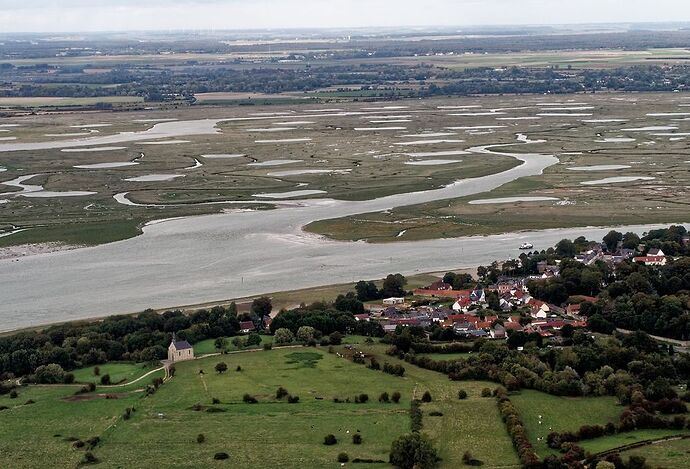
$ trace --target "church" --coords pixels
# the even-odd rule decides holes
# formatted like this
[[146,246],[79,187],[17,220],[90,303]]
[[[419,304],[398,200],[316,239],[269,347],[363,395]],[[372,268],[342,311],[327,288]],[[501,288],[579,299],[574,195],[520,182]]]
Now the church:
[[192,346],[187,340],[177,341],[174,333],[171,342],[168,349],[168,361],[172,362],[176,362],[194,359],[194,351]]

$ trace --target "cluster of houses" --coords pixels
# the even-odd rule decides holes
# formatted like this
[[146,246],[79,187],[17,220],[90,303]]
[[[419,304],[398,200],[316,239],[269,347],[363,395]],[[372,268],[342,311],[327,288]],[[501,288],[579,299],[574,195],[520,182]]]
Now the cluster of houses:
[[[554,336],[565,324],[570,324],[574,327],[584,327],[587,323],[578,315],[579,308],[561,308],[543,302],[531,297],[524,278],[507,278],[502,278],[495,284],[485,287],[478,285],[470,290],[456,290],[449,284],[439,281],[414,291],[415,297],[442,300],[447,300],[447,306],[414,306],[407,304],[405,298],[385,298],[380,307],[371,307],[369,313],[355,315],[357,321],[379,320],[385,332],[393,332],[400,326],[413,326],[426,327],[436,324],[444,328],[451,328],[458,337],[475,338],[506,339],[510,330],[528,333],[537,333],[545,337]],[[488,305],[487,296],[490,292],[497,295],[501,312],[485,309]],[[527,311],[530,317],[529,321],[521,320],[518,310]]]

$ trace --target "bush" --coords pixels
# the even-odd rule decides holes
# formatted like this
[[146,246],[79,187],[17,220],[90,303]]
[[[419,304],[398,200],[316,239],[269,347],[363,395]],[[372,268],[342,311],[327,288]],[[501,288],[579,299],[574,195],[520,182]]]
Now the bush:
[[17,391],[13,389],[14,390],[10,391],[9,396],[11,399],[15,399],[19,396],[18,395]]
[[276,399],[280,400],[281,399],[288,396],[289,395],[288,391],[284,388],[280,386],[276,392]]
[[390,398],[388,393],[387,392],[383,392],[380,396],[379,398],[379,402],[385,403],[389,403],[390,402]]
[[341,463],[345,463],[349,461],[349,457],[348,454],[343,452],[344,453],[339,453],[337,457],[337,461]]
[[488,388],[483,388],[481,392],[481,397],[491,397],[492,394],[490,389]]
[[95,366],[93,370],[94,377],[95,376],[99,376],[100,374],[100,368],[97,366]]
[[352,437],[352,443],[356,445],[360,445],[362,442],[362,437],[360,433],[354,433]]
[[434,416],[439,417],[445,415],[441,412],[439,411],[431,411],[430,413],[429,411],[429,416]]
[[98,459],[96,457],[92,452],[88,451],[84,454],[84,455],[80,461],[82,465],[87,465],[94,464],[98,463]]
[[363,393],[358,396],[359,402],[360,403],[364,404],[364,403],[368,402],[369,397],[368,394],[364,393]]
[[285,328],[280,328],[275,331],[274,336],[274,343],[279,346],[282,345],[287,345],[293,342],[294,338],[293,333],[289,329]]
[[31,399],[27,400],[24,404],[24,405],[28,405],[35,404],[36,401],[32,400],[34,399]]
[[458,393],[458,399],[463,400],[467,398],[468,396],[467,392],[464,390],[459,390]]
[[432,397],[429,391],[426,391],[423,395],[421,400],[425,403],[428,403],[432,401]]
[[106,375],[101,376],[100,380],[100,384],[103,385],[110,385],[111,383],[111,379],[109,374],[104,374]]
[[219,399],[214,397],[213,399],[212,397],[212,404],[220,404],[220,400]]
[[422,428],[422,412],[420,406],[420,402],[417,400],[412,400],[410,409],[411,427],[412,432],[419,432]]
[[236,368],[236,372],[241,372],[243,371],[241,366],[239,364]]
[[324,437],[324,445],[328,445],[328,446],[337,444],[337,440],[335,436],[333,434],[329,434]]
[[291,396],[288,396],[287,402],[291,404],[298,403],[299,401],[299,396],[295,396],[289,395]]
[[343,337],[341,333],[337,331],[335,331],[329,335],[328,340],[331,346],[332,345],[340,345],[342,342]]
[[218,452],[214,454],[214,460],[225,460],[229,459],[229,455],[227,453],[223,452]]
[[396,392],[398,391],[394,392],[393,393],[391,397],[391,398],[394,403],[399,403],[401,396],[400,392]]
[[215,365],[215,371],[219,374],[221,374],[227,371],[228,367],[228,365],[224,362],[220,362]]
[[201,444],[205,442],[205,435],[200,433],[199,435],[198,433],[196,440],[198,444]]
[[392,465],[396,466],[402,469],[430,469],[437,465],[439,458],[435,449],[431,441],[426,435],[422,435],[418,433],[414,433],[401,436],[392,443],[389,461]]
[[250,404],[254,404],[258,402],[258,400],[254,397],[251,395],[247,393],[246,392],[243,396],[243,402]]

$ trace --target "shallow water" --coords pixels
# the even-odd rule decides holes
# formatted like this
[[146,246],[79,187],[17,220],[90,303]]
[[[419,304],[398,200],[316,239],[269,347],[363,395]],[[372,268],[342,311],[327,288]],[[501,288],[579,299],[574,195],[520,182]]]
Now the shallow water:
[[581,182],[580,185],[600,185],[618,183],[628,182],[645,181],[654,180],[654,177],[632,176],[622,176],[618,177],[613,177],[590,181]]
[[498,204],[508,203],[525,202],[550,201],[557,201],[561,199],[551,197],[529,196],[517,196],[515,197],[495,198],[487,199],[483,199],[473,200],[467,203],[471,205]]
[[454,160],[434,159],[429,160],[415,161],[405,162],[404,165],[421,166],[425,166],[444,165],[463,162],[460,160]]
[[78,165],[74,166],[74,168],[83,169],[104,169],[124,167],[136,165],[139,164],[136,162],[111,162],[107,163],[98,163],[94,164]]
[[148,175],[138,176],[124,179],[125,181],[132,182],[152,182],[169,181],[178,178],[184,177],[184,175],[174,174],[150,174]]
[[263,198],[278,199],[283,199],[301,197],[320,194],[325,194],[327,191],[319,190],[294,190],[296,191],[291,191],[276,193],[264,193],[254,194],[253,197]]
[[247,166],[257,167],[278,166],[296,163],[302,162],[304,160],[292,160],[286,159],[284,160],[269,160],[262,162],[249,163]]
[[[562,238],[582,235],[599,239],[611,228],[554,230],[502,235],[373,245],[360,242],[337,242],[304,233],[301,227],[313,221],[387,210],[397,207],[467,196],[490,191],[517,178],[541,174],[546,168],[559,162],[554,156],[525,153],[508,153],[510,146],[472,147],[471,153],[495,153],[516,158],[522,164],[497,174],[461,180],[438,189],[393,195],[365,201],[349,201],[326,199],[296,200],[271,211],[248,211],[175,219],[146,226],[142,236],[101,246],[40,255],[14,260],[0,260],[0,331],[57,321],[139,311],[149,307],[157,308],[237,297],[380,277],[391,272],[407,274],[477,265],[516,256],[521,242],[530,241],[538,249],[550,247]],[[638,232],[649,230],[650,226],[618,228]],[[527,139],[516,146],[532,143]]]
[[573,171],[601,171],[614,170],[627,169],[632,167],[628,165],[593,165],[592,166],[570,167],[566,169]]

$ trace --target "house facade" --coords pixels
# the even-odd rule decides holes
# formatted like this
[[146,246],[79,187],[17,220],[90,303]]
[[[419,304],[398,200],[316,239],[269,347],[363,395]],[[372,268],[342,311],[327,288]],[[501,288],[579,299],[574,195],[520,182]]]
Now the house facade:
[[176,362],[190,360],[194,359],[194,352],[193,348],[191,344],[185,340],[181,341],[177,341],[173,334],[173,338],[169,346],[168,351],[168,361],[172,362]]

